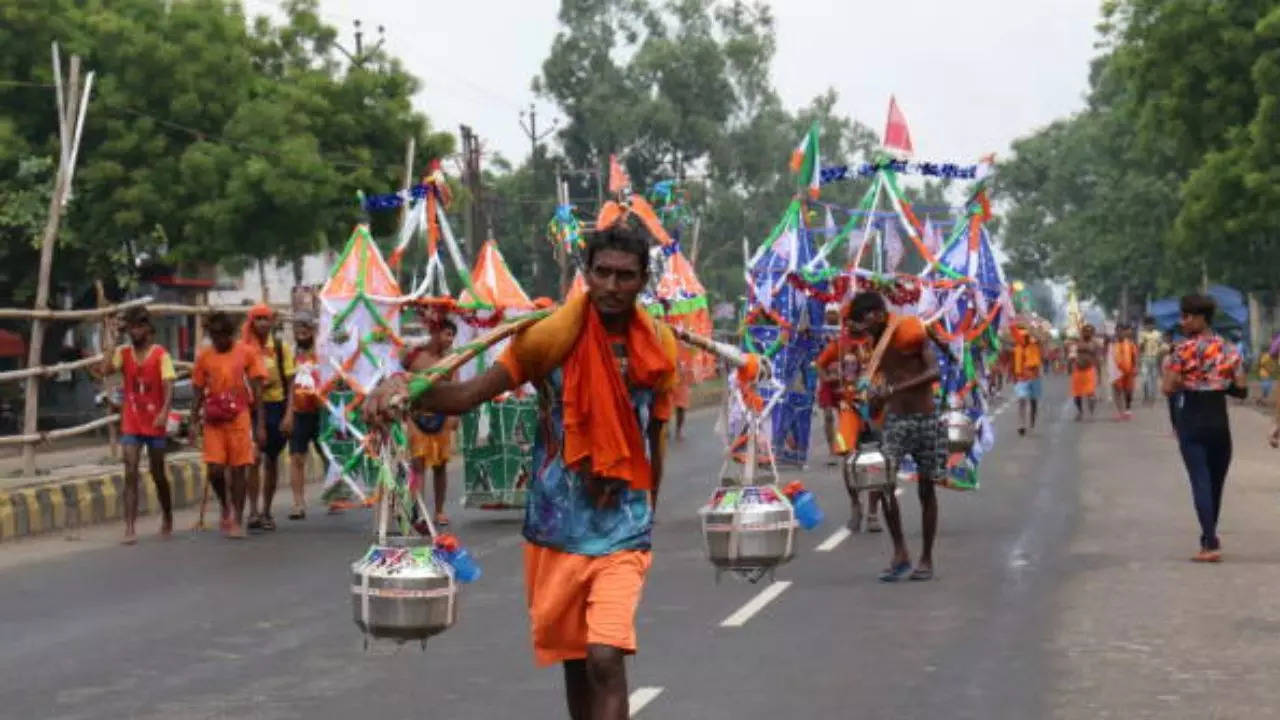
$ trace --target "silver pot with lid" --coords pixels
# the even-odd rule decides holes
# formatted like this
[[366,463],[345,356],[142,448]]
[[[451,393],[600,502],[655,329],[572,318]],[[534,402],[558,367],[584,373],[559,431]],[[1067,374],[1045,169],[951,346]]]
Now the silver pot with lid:
[[708,559],[717,569],[746,573],[770,570],[794,558],[797,527],[793,507],[775,484],[720,487],[699,512]]
[[411,640],[423,641],[446,630],[457,621],[457,586],[451,568],[434,555],[430,538],[387,536],[384,541],[371,546],[364,556],[352,564],[352,600],[353,618],[358,627],[368,636],[405,642]]
[[958,452],[966,453],[973,447],[976,437],[976,428],[974,422],[963,409],[952,409],[945,412],[943,416],[943,421],[948,451],[954,453]]

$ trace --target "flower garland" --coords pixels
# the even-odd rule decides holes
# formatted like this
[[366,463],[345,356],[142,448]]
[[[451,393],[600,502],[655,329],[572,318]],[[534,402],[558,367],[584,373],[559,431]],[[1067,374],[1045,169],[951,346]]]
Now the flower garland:
[[979,164],[959,165],[954,163],[912,162],[885,159],[881,161],[864,163],[857,165],[830,166],[822,168],[820,172],[820,180],[823,185],[848,179],[869,177],[883,170],[896,173],[913,173],[927,176],[951,179],[978,179]]
[[766,320],[779,328],[778,336],[768,347],[761,351],[749,332],[743,331],[745,349],[750,353],[770,358],[774,356],[790,341],[793,331],[792,325],[785,319],[772,310],[762,307],[756,307],[751,310],[743,321],[744,327],[748,328],[759,323],[761,319]]

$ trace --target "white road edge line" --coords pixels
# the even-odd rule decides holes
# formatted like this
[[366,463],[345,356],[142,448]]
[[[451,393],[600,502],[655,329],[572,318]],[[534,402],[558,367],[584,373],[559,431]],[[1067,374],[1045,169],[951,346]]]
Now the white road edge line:
[[640,687],[633,691],[629,697],[629,717],[634,717],[663,692],[663,687]]
[[836,531],[814,549],[818,552],[829,552],[833,550],[851,535],[851,531],[846,527],[842,527]]
[[775,581],[746,603],[722,622],[720,627],[741,627],[770,602],[791,586],[792,581]]

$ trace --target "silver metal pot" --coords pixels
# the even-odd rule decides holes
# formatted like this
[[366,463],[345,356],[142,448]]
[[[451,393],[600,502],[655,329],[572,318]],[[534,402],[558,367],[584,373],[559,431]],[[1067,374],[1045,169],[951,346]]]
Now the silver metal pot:
[[846,487],[854,491],[892,489],[898,480],[896,466],[887,459],[877,443],[869,443],[870,447],[858,451],[847,456],[844,463],[844,474]]
[[723,507],[719,501],[721,490],[699,511],[708,558],[718,569],[741,571],[769,569],[793,559],[795,552],[795,538],[797,526],[792,508],[776,486],[748,486],[728,489],[731,493],[749,493],[757,497],[754,502],[740,500],[731,507]]
[[976,434],[976,429],[974,423],[962,409],[954,409],[946,412],[943,417],[948,451],[953,452],[968,452],[974,445]]
[[[368,636],[404,641],[415,640],[423,641],[448,629],[457,620],[457,586],[450,568],[442,562],[432,559],[425,563],[395,564],[368,562],[369,554],[352,564],[352,598],[353,618],[358,627]],[[430,547],[430,540],[422,537],[388,537],[386,545],[375,545],[373,549],[387,553],[417,547]]]

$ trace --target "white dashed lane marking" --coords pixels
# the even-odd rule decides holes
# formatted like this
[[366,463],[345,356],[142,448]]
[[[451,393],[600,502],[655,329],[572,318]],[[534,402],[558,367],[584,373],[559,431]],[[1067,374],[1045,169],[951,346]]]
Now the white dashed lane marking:
[[723,627],[741,627],[769,603],[783,593],[792,583],[788,581],[775,581],[763,590],[728,617],[719,625]]
[[821,552],[829,552],[833,550],[851,535],[851,531],[847,527],[842,527],[836,531],[816,547],[814,551]]
[[629,717],[634,717],[663,692],[663,687],[640,687],[633,691],[629,697]]

